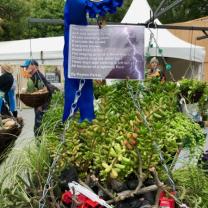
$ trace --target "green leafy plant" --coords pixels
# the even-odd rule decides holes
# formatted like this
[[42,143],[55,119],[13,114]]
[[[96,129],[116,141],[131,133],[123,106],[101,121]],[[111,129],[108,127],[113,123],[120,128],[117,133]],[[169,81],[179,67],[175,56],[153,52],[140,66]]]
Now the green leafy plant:
[[[96,117],[92,123],[85,121],[82,123],[77,122],[80,114],[76,113],[67,130],[65,136],[65,142],[61,149],[59,160],[53,175],[54,183],[49,194],[46,199],[46,207],[53,207],[60,195],[57,183],[60,172],[72,164],[77,168],[80,178],[85,179],[90,173],[96,173],[102,184],[107,184],[109,179],[125,180],[127,176],[138,171],[139,166],[138,155],[136,149],[140,151],[142,159],[144,177],[148,177],[149,174],[148,169],[153,166],[159,171],[159,177],[164,176],[159,159],[159,152],[155,150],[154,143],[156,143],[163,152],[166,163],[170,163],[179,146],[187,146],[192,149],[203,144],[204,138],[203,133],[198,124],[193,123],[191,120],[178,111],[177,97],[178,89],[174,83],[147,82],[144,86],[137,82],[133,82],[125,81],[112,86],[106,86],[100,87],[98,95],[99,99]],[[38,200],[40,199],[47,176],[51,161],[56,155],[57,148],[60,143],[64,127],[61,121],[63,110],[63,93],[57,92],[53,97],[49,111],[45,115],[43,120],[42,129],[43,134],[39,139],[41,142],[38,147],[32,148],[28,151],[24,153],[25,160],[16,160],[12,166],[15,170],[13,175],[7,176],[8,172],[2,175],[0,201],[0,207],[37,207]],[[10,185],[4,185],[5,181],[5,177],[10,181]],[[140,109],[135,108],[134,100],[139,104]],[[148,125],[143,120],[144,115]],[[16,200],[11,200],[14,195]],[[132,94],[135,99],[132,101]]]
[[186,169],[179,170],[174,173],[174,178],[177,184],[177,188],[179,191],[179,195],[181,200],[188,204],[189,207],[200,208],[207,208],[208,206],[208,188],[207,173],[206,173],[199,167],[189,167]]
[[184,79],[179,82],[180,86],[179,88],[180,90],[180,94],[186,99],[187,103],[194,103],[199,102],[203,95],[207,93],[207,89],[208,87],[206,83],[198,80],[194,80]]
[[[179,146],[188,146],[193,149],[196,145],[202,145],[204,140],[204,135],[198,124],[193,123],[189,118],[178,112],[177,95],[178,90],[174,83],[164,83],[162,86],[159,82],[155,82],[146,83],[145,88],[137,82],[122,82],[110,87],[103,87],[104,91],[103,96],[100,96],[100,100],[99,109],[96,113],[96,118],[92,123],[84,122],[80,124],[76,119],[72,122],[66,133],[66,142],[62,154],[62,159],[59,164],[59,168],[64,168],[64,164],[74,164],[78,169],[84,178],[91,171],[99,172],[99,176],[104,182],[110,177],[123,179],[131,173],[138,169],[138,158],[135,148],[136,147],[140,150],[143,161],[143,168],[147,170],[152,166],[156,166],[160,169],[159,153],[154,149],[154,143],[157,143],[164,152],[166,162],[170,162],[173,156],[176,152]],[[48,142],[48,147],[52,156],[55,154],[56,148],[59,142],[59,138],[56,133],[57,129],[51,133],[51,128],[46,129],[45,136]],[[136,95],[135,100],[141,105],[142,112],[135,108],[134,103],[129,93],[128,86],[133,89],[133,94]],[[143,112],[151,130],[147,126],[144,122],[142,116]],[[57,112],[54,108],[52,112]],[[45,118],[47,119],[47,113]]]
[[[9,162],[5,165],[5,169],[3,173],[1,173],[0,184],[0,208],[10,208],[14,207],[23,208],[27,208],[32,207],[30,208],[38,207],[38,203],[42,195],[43,190],[46,179],[49,166],[51,161],[44,142],[42,142],[38,147],[34,144],[32,144],[27,148],[20,152],[16,151],[13,152],[13,158],[11,158]],[[48,199],[46,197],[46,202]]]

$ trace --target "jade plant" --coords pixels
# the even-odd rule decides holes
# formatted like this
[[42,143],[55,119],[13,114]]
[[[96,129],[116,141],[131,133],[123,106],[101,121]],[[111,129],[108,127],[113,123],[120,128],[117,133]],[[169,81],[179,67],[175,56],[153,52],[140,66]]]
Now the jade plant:
[[[146,170],[153,166],[157,166],[159,172],[161,169],[159,155],[154,146],[155,142],[162,151],[163,149],[166,162],[171,162],[173,156],[177,151],[179,146],[189,146],[191,149],[198,145],[202,145],[204,140],[204,135],[199,125],[195,123],[178,111],[178,102],[177,97],[178,89],[174,83],[164,83],[163,85],[156,83],[146,83],[146,86],[144,87],[136,82],[122,82],[108,87],[104,86],[104,92],[100,99],[99,109],[96,113],[96,118],[91,124],[86,121],[82,123],[78,123],[76,118],[71,124],[66,133],[66,143],[63,148],[62,159],[59,164],[59,168],[64,168],[64,164],[74,164],[80,172],[81,177],[85,178],[89,172],[95,172],[99,174],[100,180],[105,181],[109,178],[117,178],[122,181],[130,174],[138,170],[138,157],[136,153],[136,148],[140,150],[143,163],[143,169]],[[48,141],[48,147],[52,156],[55,153],[59,140],[55,133],[51,134],[51,127],[46,132],[45,136]],[[129,93],[128,85],[132,87],[135,98],[141,108],[141,112],[136,108],[132,99]],[[148,123],[148,127],[142,118],[143,113]],[[55,132],[60,130],[55,128]],[[56,112],[54,108],[53,112]]]

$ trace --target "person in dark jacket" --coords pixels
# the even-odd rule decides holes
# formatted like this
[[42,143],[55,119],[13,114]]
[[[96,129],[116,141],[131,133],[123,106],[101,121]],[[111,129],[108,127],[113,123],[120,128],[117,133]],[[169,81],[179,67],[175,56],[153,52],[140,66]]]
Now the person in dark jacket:
[[42,87],[46,87],[49,93],[49,99],[41,106],[37,107],[34,109],[35,113],[35,119],[34,132],[35,136],[39,136],[41,133],[40,128],[42,120],[44,114],[47,110],[49,106],[52,95],[58,88],[57,88],[49,82],[48,81],[45,77],[39,70],[39,65],[37,61],[33,59],[29,60],[25,60],[25,62],[20,66],[27,70],[28,73],[36,88],[38,89],[40,88],[40,84],[42,84]]
[[13,84],[14,80],[12,73],[12,69],[10,65],[4,64],[5,65],[1,65],[1,71],[2,75],[0,77],[0,90],[5,93],[9,91],[11,88]]
[[[11,66],[7,64],[4,64],[2,65],[1,66],[0,86],[0,109],[1,115],[4,115],[13,116],[13,115],[10,108],[10,104],[15,102],[15,96],[10,93],[14,82],[14,79],[12,73],[12,68]],[[10,100],[11,102],[8,101]],[[9,104],[9,108],[8,106]]]

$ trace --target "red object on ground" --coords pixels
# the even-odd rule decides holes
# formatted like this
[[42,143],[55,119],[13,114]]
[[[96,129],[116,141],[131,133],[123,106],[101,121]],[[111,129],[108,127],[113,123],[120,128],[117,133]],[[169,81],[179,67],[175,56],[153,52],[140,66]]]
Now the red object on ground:
[[[80,194],[76,196],[76,200],[80,203],[82,204],[80,205],[78,205],[77,208],[102,208],[102,206],[100,206],[98,202],[95,202],[91,200],[85,196],[81,194]],[[66,192],[62,195],[62,202],[66,205],[70,205],[72,203],[72,199],[73,195],[70,191]]]
[[[166,195],[163,191],[160,196],[160,203],[159,201],[160,208],[175,208],[175,200],[172,198],[170,198],[166,197]],[[176,193],[170,193],[174,195]]]

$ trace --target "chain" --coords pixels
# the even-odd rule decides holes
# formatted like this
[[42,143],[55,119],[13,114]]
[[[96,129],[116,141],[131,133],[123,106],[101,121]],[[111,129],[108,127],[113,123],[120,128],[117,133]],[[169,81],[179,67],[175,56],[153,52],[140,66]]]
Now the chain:
[[75,94],[74,102],[72,103],[70,111],[69,120],[65,123],[63,133],[61,136],[61,141],[57,148],[55,156],[51,165],[49,169],[48,176],[45,184],[44,187],[41,199],[39,201],[39,208],[43,208],[45,207],[46,199],[48,192],[51,188],[51,183],[55,169],[55,167],[60,158],[61,155],[60,155],[62,148],[62,147],[66,140],[65,139],[66,132],[70,125],[72,120],[71,118],[73,117],[74,113],[77,108],[77,104],[79,99],[81,95],[82,88],[83,88],[85,84],[85,80],[83,79],[81,79],[79,83],[79,87]]
[[[147,51],[149,55],[150,53],[150,48],[152,44],[152,40],[154,40],[154,42],[156,45],[156,52],[159,48],[160,49],[159,45],[155,37],[153,32],[152,31],[149,27],[148,25],[147,29],[149,30],[150,34],[150,39],[148,47],[148,51]],[[165,58],[162,53],[162,51],[160,54],[162,59],[166,66],[168,64]],[[172,72],[170,70],[169,73],[171,77],[172,81],[176,82],[175,81],[175,80]],[[156,23],[155,26],[156,27],[157,27]]]
[[[130,86],[127,80],[127,87],[129,91],[128,92],[132,100],[135,107],[138,111],[140,113],[141,117],[142,118],[144,123],[147,127],[150,132],[152,132],[152,128],[150,127],[145,115],[140,104],[138,100],[140,97],[137,93],[138,93],[138,89],[135,94],[133,88],[131,85]],[[157,144],[154,140],[153,145],[155,149],[159,154],[160,161],[164,169],[167,174],[169,181],[171,184],[174,191],[176,191],[175,183],[174,182],[172,178],[172,175],[169,169],[166,164],[164,159],[163,154],[158,144]],[[187,205],[182,203],[178,198],[174,197],[174,198],[176,202],[179,206],[181,208],[190,208]],[[143,84],[142,87],[144,87]]]
[[[162,153],[159,146],[154,142],[153,141],[153,145],[157,151],[158,151],[161,163],[168,175],[169,180],[172,186],[174,191],[175,191],[175,185],[173,180],[172,179],[171,173],[168,168],[166,164]],[[150,28],[148,28],[150,32],[150,38],[147,53],[148,54],[150,53],[150,49],[152,46],[153,39],[156,45],[156,50],[160,48],[154,35]],[[132,97],[132,94],[131,97],[133,101],[135,106],[137,106],[138,109],[141,113],[141,107],[139,103],[136,98],[137,97]],[[145,124],[148,128],[151,133],[152,129],[150,129],[149,125],[143,112],[141,115],[141,116],[144,121]],[[161,52],[161,56],[165,64],[167,64],[166,60]],[[169,72],[173,81],[175,81],[175,80],[172,73],[170,72]],[[131,85],[129,88],[131,92],[133,92],[132,89]]]
[[[135,107],[138,111],[140,113],[141,117],[143,120],[143,121],[147,127],[150,132],[152,132],[152,128],[150,127],[145,115],[139,102],[137,98],[135,97],[133,89],[131,85],[130,86],[127,80],[127,87],[129,91],[128,91],[131,98],[133,102]],[[161,150],[158,144],[157,144],[154,140],[153,145],[155,149],[159,154],[160,161],[163,167],[167,174],[169,180],[171,184],[174,191],[176,190],[174,180],[173,182],[172,176],[166,164]]]

